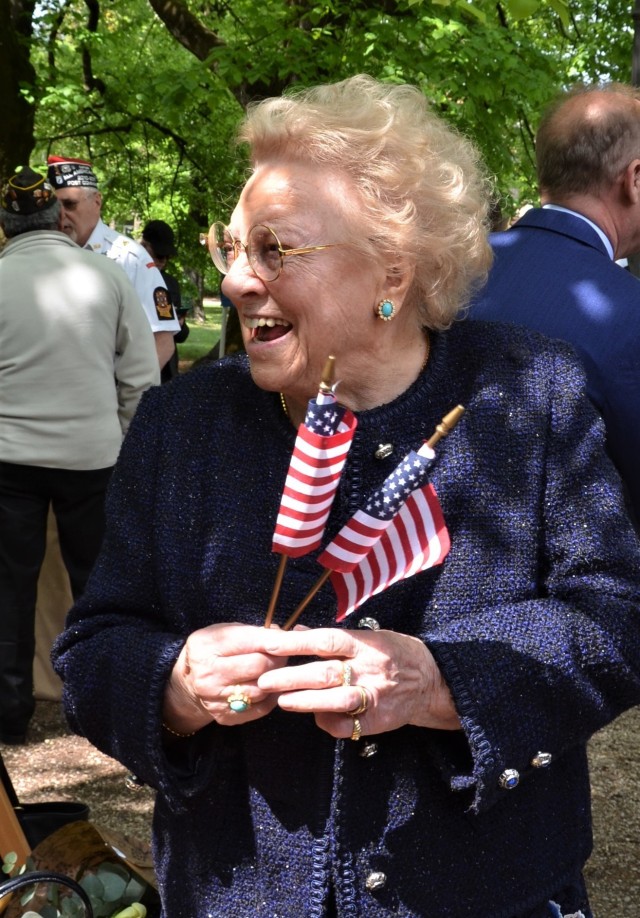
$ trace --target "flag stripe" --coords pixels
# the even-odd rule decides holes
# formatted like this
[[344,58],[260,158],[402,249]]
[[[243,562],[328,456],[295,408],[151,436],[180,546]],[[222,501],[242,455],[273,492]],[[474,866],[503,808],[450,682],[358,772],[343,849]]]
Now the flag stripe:
[[[374,520],[367,514],[359,510],[350,521],[348,526],[344,527],[332,541],[325,551],[327,556],[321,555],[319,561],[323,566],[330,567],[335,570],[348,571],[358,564],[363,557],[380,537],[385,528],[390,524],[391,520]],[[330,559],[332,563],[325,563]]]
[[385,480],[381,487],[370,494],[365,503],[349,520],[319,557],[318,562],[324,567],[345,573],[354,568],[369,554],[375,544],[396,518],[401,508],[413,493],[426,483],[429,468],[434,458],[434,452],[425,441],[418,452],[411,451]]
[[279,532],[291,538],[296,531],[300,531],[302,535],[307,535],[311,530],[315,531],[323,529],[326,522],[326,511],[312,518],[303,514],[298,518],[294,519],[290,516],[279,514],[276,524]]
[[287,536],[278,531],[278,543],[280,554],[286,554],[292,557],[297,557],[305,553],[314,549],[322,537],[323,526],[318,532],[304,537],[297,531],[291,536]]
[[310,466],[302,466],[292,457],[287,477],[296,487],[300,487],[310,491],[325,489],[333,483],[340,475],[345,458],[346,457],[342,457],[339,463],[334,463],[330,466],[325,466],[319,465],[314,468]]
[[297,514],[306,515],[314,518],[321,514],[325,513],[330,507],[333,500],[333,494],[314,496],[310,499],[306,501],[300,499],[299,492],[292,492],[288,487],[283,494],[281,501],[281,511],[292,511],[286,515],[297,516]]
[[305,554],[319,547],[330,510],[357,424],[356,416],[337,403],[334,396],[323,396],[309,402],[305,422],[299,427],[283,491],[272,542],[272,550],[294,557]]
[[338,601],[338,621],[363,604],[368,598],[381,592],[394,583],[441,563],[449,552],[450,540],[437,496],[432,485],[428,485],[412,493],[380,538],[361,562],[349,572],[333,570],[331,578]]
[[[330,458],[345,450],[350,445],[353,433],[351,420],[344,430],[332,434],[324,435],[307,428],[304,424],[300,425],[294,449],[307,454]],[[355,421],[354,416],[349,412],[345,412],[345,421],[348,415]]]

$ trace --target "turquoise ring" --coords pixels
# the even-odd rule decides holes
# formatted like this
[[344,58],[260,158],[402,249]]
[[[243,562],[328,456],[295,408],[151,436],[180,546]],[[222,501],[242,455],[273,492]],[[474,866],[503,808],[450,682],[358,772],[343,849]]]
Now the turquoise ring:
[[251,705],[251,701],[248,695],[242,692],[239,686],[235,686],[232,692],[228,697],[227,702],[231,711],[238,714],[245,713]]

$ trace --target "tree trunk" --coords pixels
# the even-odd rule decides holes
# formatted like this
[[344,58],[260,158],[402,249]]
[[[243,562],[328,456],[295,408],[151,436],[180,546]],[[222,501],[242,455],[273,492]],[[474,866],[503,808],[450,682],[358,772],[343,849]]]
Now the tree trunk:
[[204,288],[204,278],[201,272],[194,268],[189,268],[185,270],[185,274],[190,282],[194,285],[197,291],[197,295],[192,304],[191,312],[194,320],[198,323],[204,323],[205,319],[205,315],[203,306]]
[[4,183],[14,173],[17,166],[28,164],[34,145],[34,104],[24,95],[34,88],[35,73],[30,61],[30,44],[34,3],[29,0],[0,0],[0,123],[2,127],[0,134],[0,178]]

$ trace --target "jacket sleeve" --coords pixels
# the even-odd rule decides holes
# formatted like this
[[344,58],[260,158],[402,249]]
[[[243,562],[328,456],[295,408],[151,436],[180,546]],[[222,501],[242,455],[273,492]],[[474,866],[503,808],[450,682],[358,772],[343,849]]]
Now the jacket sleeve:
[[84,594],[70,611],[65,630],[54,645],[51,661],[64,682],[63,701],[71,728],[91,741],[98,748],[125,765],[144,782],[176,799],[202,784],[215,766],[215,755],[199,756],[198,751],[208,745],[216,725],[203,729],[189,744],[178,742],[177,747],[189,746],[177,769],[171,766],[162,739],[162,709],[165,684],[187,636],[175,628],[158,589],[158,515],[166,511],[158,506],[157,484],[162,475],[160,455],[164,417],[163,387],[154,387],[145,393],[123,445],[107,497],[107,531],[103,547]]
[[123,436],[127,430],[142,395],[149,387],[160,384],[160,374],[153,334],[142,310],[134,289],[126,279],[118,275],[121,291],[121,305],[117,331],[115,371],[118,397],[118,415]]
[[[473,790],[473,808],[477,813],[496,803],[543,768],[552,769],[566,751],[584,745],[591,735],[626,709],[640,702],[640,553],[637,538],[623,508],[620,481],[604,451],[603,424],[581,392],[581,373],[563,350],[555,351],[547,406],[539,404],[540,426],[537,435],[540,470],[521,464],[521,492],[529,503],[523,513],[519,493],[489,496],[498,518],[492,523],[487,513],[485,550],[490,564],[476,562],[478,576],[467,570],[469,609],[430,629],[425,639],[435,656],[452,691],[469,747],[460,756],[460,744],[440,736],[432,748],[453,790]],[[472,597],[482,599],[472,606]]]

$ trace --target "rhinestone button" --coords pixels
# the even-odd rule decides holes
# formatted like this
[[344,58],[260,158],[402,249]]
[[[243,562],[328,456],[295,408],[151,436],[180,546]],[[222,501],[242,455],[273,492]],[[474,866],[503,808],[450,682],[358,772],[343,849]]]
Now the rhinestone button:
[[387,876],[385,873],[378,871],[372,871],[366,878],[365,884],[368,891],[373,892],[383,889],[387,882]]
[[551,764],[552,760],[552,754],[544,752],[538,752],[531,761],[531,765],[535,768],[544,768]]
[[380,626],[378,621],[373,618],[369,617],[365,617],[360,619],[358,623],[358,628],[362,629],[366,629],[374,631],[380,631]]
[[374,454],[376,459],[384,459],[388,457],[393,453],[394,449],[392,444],[387,443],[385,444],[380,444]]
[[511,790],[518,786],[520,778],[518,770],[512,769],[505,769],[499,778],[499,783],[500,787],[506,790]]
[[378,744],[374,742],[369,742],[362,746],[359,752],[359,755],[364,758],[368,758],[373,756],[377,754],[378,750]]

